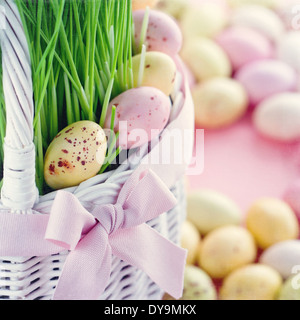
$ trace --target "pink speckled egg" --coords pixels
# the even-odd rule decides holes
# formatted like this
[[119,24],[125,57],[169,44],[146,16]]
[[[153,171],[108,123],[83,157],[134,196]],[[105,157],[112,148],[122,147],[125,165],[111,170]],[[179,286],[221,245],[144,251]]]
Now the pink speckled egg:
[[298,179],[289,185],[285,192],[283,196],[283,198],[290,206],[294,211],[298,219],[300,220],[300,179]]
[[270,41],[264,36],[251,28],[239,26],[233,26],[225,29],[225,30],[218,34],[215,40],[221,46],[228,56],[232,64],[233,70],[236,70],[248,63],[256,60],[270,58],[274,56],[274,49]]
[[158,89],[153,87],[139,87],[137,88],[129,89],[116,97],[110,102],[105,124],[105,128],[110,128],[112,107],[116,106],[116,113],[114,125],[114,131],[119,133],[119,138],[118,145],[123,149],[129,149],[138,147],[150,141],[158,135],[163,130],[167,123],[170,115],[171,106],[171,102],[168,96]]
[[[182,44],[182,35],[179,27],[174,19],[168,15],[164,13],[157,10],[149,10],[149,19],[148,26],[145,38],[145,43],[147,51],[159,51],[167,54],[171,56],[175,55],[180,51]],[[133,12],[133,18],[135,30],[135,48],[136,52],[139,52],[139,48],[142,28],[145,12],[145,10],[138,10]]]
[[257,61],[250,63],[239,69],[235,76],[236,80],[242,84],[247,91],[251,105],[255,106],[263,100],[275,94],[283,92],[291,92],[296,90],[297,82],[297,76],[295,71],[287,64],[278,60],[270,59],[266,60]]

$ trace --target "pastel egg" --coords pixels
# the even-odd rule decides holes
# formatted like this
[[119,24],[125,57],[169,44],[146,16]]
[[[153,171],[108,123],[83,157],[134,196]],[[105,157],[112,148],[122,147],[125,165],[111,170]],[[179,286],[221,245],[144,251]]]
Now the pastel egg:
[[257,251],[254,239],[250,232],[243,227],[230,225],[217,228],[206,235],[202,241],[200,254],[198,262],[200,267],[205,271],[213,278],[219,279],[223,278],[236,269],[244,265],[254,262],[256,257]]
[[[145,35],[145,39],[146,51],[160,51],[172,56],[176,55],[180,51],[182,44],[182,35],[179,27],[175,20],[168,15],[164,13],[157,10],[150,10],[149,15],[148,27]],[[135,33],[135,48],[136,52],[139,52],[140,41],[142,28],[145,12],[145,10],[139,10],[133,12],[133,18]]]
[[235,79],[243,85],[247,92],[251,105],[255,106],[265,99],[275,94],[283,92],[295,91],[297,87],[297,76],[295,71],[287,64],[278,60],[266,59],[268,60],[257,61],[247,64],[238,70],[237,74],[235,75]]
[[227,77],[231,76],[232,71],[230,62],[226,54],[222,48],[216,43],[212,40],[207,38],[202,37],[191,40],[185,42],[181,51],[180,55],[182,59],[194,75],[197,81],[203,81],[215,77]]
[[280,199],[274,198],[262,198],[255,201],[250,207],[246,215],[246,225],[248,229],[254,237],[259,247],[265,249],[278,242],[286,240],[295,239],[299,236],[299,228],[297,219],[294,212],[292,210],[285,202]]
[[228,20],[228,14],[226,10],[221,6],[216,3],[211,2],[204,2],[198,5],[192,5],[188,6],[182,15],[180,22],[182,32],[185,39],[193,38],[201,36],[204,37],[212,37],[219,33],[226,25]]
[[300,221],[300,196],[299,198],[300,192],[300,180],[298,179],[297,179],[290,184],[285,191],[283,197],[284,201],[292,208],[296,215],[299,221]]
[[230,21],[231,25],[248,27],[252,28],[265,36],[274,43],[277,43],[281,38],[285,32],[285,27],[282,21],[276,13],[272,10],[268,8],[264,7],[260,5],[247,5],[236,8],[232,13]]
[[198,230],[194,224],[189,221],[185,220],[183,224],[180,231],[180,243],[181,247],[187,250],[187,258],[186,263],[190,265],[192,265],[196,263],[199,251],[199,249],[201,242],[201,236]]
[[156,5],[156,9],[157,9],[173,17],[177,20],[181,20],[181,18],[184,12],[189,5],[189,2],[186,0],[159,0],[157,4]]
[[259,133],[265,137],[282,142],[292,142],[300,139],[300,93],[281,93],[272,96],[269,98],[261,102],[256,108],[253,114],[253,122],[254,126]]
[[283,284],[279,293],[278,300],[286,300],[293,301],[300,300],[300,275],[299,271],[297,271],[298,273],[294,275],[289,277]]
[[300,240],[288,240],[280,242],[274,244],[265,250],[260,257],[259,262],[271,267],[279,272],[281,276],[285,279],[291,276],[293,272],[298,270],[294,269],[294,268],[300,265]]
[[251,28],[244,27],[240,26],[232,26],[227,28],[217,35],[216,39],[217,43],[221,46],[228,56],[231,62],[233,69],[236,70],[248,63],[261,59],[270,58],[274,56],[274,49],[270,41],[264,36],[260,33]]
[[82,182],[96,175],[100,170],[105,158],[107,147],[107,142],[105,133],[101,127],[96,123],[91,121],[80,121],[72,124],[63,129],[53,140],[49,146],[45,155],[44,166],[44,174],[46,183],[53,189],[60,189],[78,185]]
[[[173,59],[168,55],[164,53],[155,51],[145,53],[145,59],[144,63],[141,68],[141,61],[142,55],[140,54],[134,56],[132,60],[133,77],[134,87],[144,86],[153,87],[158,89],[165,93],[168,97],[171,94],[174,87],[176,74],[177,70],[176,65]],[[140,72],[142,69],[142,76],[140,76]]]
[[169,97],[165,95],[162,91],[152,87],[140,87],[127,90],[116,97],[109,103],[108,112],[105,123],[105,128],[110,128],[112,107],[116,106],[116,114],[114,124],[114,131],[119,133],[119,146],[123,149],[129,149],[138,147],[148,142],[154,138],[163,130],[167,123],[169,118],[171,107],[171,103]]
[[142,9],[146,9],[144,8],[149,7],[151,8],[155,6],[157,2],[157,0],[132,0],[132,10],[134,11]]
[[280,40],[277,46],[277,52],[276,50],[277,58],[287,63],[299,73],[300,71],[300,35],[299,31],[290,31],[285,34]]
[[245,113],[248,107],[248,99],[247,94],[243,86],[238,82],[230,78],[223,78],[215,77],[215,78],[202,82],[201,82],[192,88],[192,94],[195,110],[195,121],[197,126],[208,129],[216,129],[229,126],[241,118]]
[[282,284],[282,280],[279,274],[273,269],[267,266],[256,263],[244,266],[234,271],[224,279],[224,281],[220,290],[220,300],[276,300],[281,289]]
[[[200,268],[195,266],[190,265],[186,265],[184,273],[184,281],[183,296],[178,300],[216,300],[217,296],[217,292],[212,280],[207,273]],[[162,300],[175,300],[169,294],[165,294]]]
[[240,209],[236,203],[232,199],[221,193],[214,190],[206,189],[201,189],[195,190],[189,192],[187,196],[187,219],[196,226],[201,235],[205,235],[217,228],[222,226],[229,225],[240,225],[242,218],[242,214]]

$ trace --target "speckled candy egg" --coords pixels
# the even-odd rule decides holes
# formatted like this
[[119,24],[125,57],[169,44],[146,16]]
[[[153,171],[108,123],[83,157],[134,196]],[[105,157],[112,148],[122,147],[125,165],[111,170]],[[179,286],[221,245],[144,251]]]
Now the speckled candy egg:
[[200,83],[192,88],[192,93],[195,109],[195,121],[198,127],[209,129],[216,129],[229,126],[241,118],[246,112],[248,105],[248,97],[246,91],[242,85],[234,79],[222,77],[216,77]]
[[192,5],[188,6],[182,15],[180,22],[182,32],[185,39],[194,38],[201,36],[206,37],[213,37],[218,33],[226,26],[228,19],[228,15],[227,11],[223,7],[218,4],[211,1],[206,1],[208,2],[199,3],[199,5]]
[[196,227],[193,223],[187,220],[182,224],[182,226],[180,232],[180,243],[181,247],[187,250],[187,258],[186,263],[190,265],[192,265],[196,263],[199,252],[199,250],[201,242],[201,236]]
[[201,249],[198,261],[199,265],[205,271],[213,278],[223,278],[236,269],[244,265],[254,262],[257,251],[254,239],[250,232],[243,227],[230,225],[231,226],[225,226],[215,229],[206,235],[202,241]]
[[[181,48],[182,44],[182,35],[179,27],[175,20],[168,15],[164,13],[157,10],[151,10],[149,13],[149,18],[147,31],[145,37],[145,43],[147,51],[158,51],[163,52],[171,56],[177,55]],[[140,43],[141,33],[145,12],[144,10],[139,10],[134,12],[133,13],[133,17],[135,32],[135,49],[138,53]]]
[[189,68],[195,77],[199,81],[203,81],[215,77],[227,77],[231,76],[232,70],[230,62],[226,54],[222,48],[216,43],[212,39],[202,37],[192,40],[185,41],[182,49],[180,53],[182,59]]
[[254,29],[265,36],[275,44],[284,35],[285,29],[284,25],[282,21],[276,13],[272,10],[268,8],[264,7],[260,5],[245,5],[233,10],[230,20],[231,25],[249,27]]
[[300,93],[279,93],[264,100],[259,104],[257,106],[253,114],[253,122],[254,126],[259,133],[265,137],[282,142],[293,142],[300,139]]
[[158,1],[159,0],[132,0],[132,10],[134,11],[142,9],[145,9],[147,6],[151,8],[155,6]]
[[242,214],[241,210],[238,206],[232,199],[221,193],[214,190],[206,189],[201,189],[195,190],[189,192],[187,196],[187,219],[192,222],[194,226],[196,226],[199,232],[204,235],[219,227],[227,225],[237,225],[241,223],[242,219]]
[[299,227],[297,219],[294,212],[292,210],[285,202],[280,199],[269,197],[271,198],[262,198],[255,201],[250,207],[246,215],[246,225],[248,229],[254,237],[259,247],[265,249],[278,242],[286,240],[295,239],[299,236]]
[[248,63],[256,60],[270,58],[274,56],[274,49],[269,40],[264,36],[260,33],[250,28],[239,26],[232,26],[227,28],[219,34],[216,38],[217,43],[220,45],[227,54],[231,62],[233,69],[236,70]]
[[259,264],[251,264],[242,267],[234,271],[224,279],[224,281],[220,290],[220,300],[276,300],[280,291],[282,285],[282,281],[281,277],[278,272],[271,268],[267,266]]
[[298,270],[293,268],[300,266],[300,240],[285,240],[287,241],[282,241],[274,244],[265,250],[262,254],[259,259],[260,263],[262,263],[271,267],[279,272],[281,276],[285,279],[291,276],[293,272]]
[[156,9],[157,9],[172,16],[173,17],[177,20],[180,20],[184,12],[187,8],[189,6],[189,2],[186,0],[159,0],[157,4],[156,5]]
[[[187,265],[184,272],[184,283],[183,296],[178,300],[217,300],[217,292],[212,280],[207,273],[200,268],[195,266]],[[170,296],[165,294],[163,300],[175,300]]]
[[45,155],[44,170],[45,181],[52,189],[58,189],[75,186],[88,179],[96,175],[99,171],[104,161],[107,147],[107,142],[105,133],[101,127],[96,123],[91,121],[80,121],[70,125],[61,131],[54,139],[49,146]]
[[142,55],[140,54],[134,56],[132,60],[134,87],[145,86],[157,88],[163,92],[168,96],[171,94],[174,87],[177,68],[175,63],[173,59],[168,55],[164,53],[155,51],[145,53],[145,61],[142,69],[143,71],[143,76],[139,84],[139,75]]
[[114,126],[114,131],[120,133],[119,138],[119,146],[123,149],[128,149],[140,146],[148,142],[159,134],[167,124],[169,118],[171,105],[170,99],[161,91],[152,87],[140,87],[127,90],[116,97],[109,103],[108,112],[105,123],[105,128],[110,128],[111,118],[111,112],[112,106],[116,106],[116,114]]
[[239,70],[235,76],[236,80],[243,85],[247,92],[251,105],[255,106],[263,100],[275,94],[283,92],[291,92],[296,90],[297,86],[297,74],[289,65],[279,60],[267,59],[268,60],[257,61],[247,64],[241,68]]

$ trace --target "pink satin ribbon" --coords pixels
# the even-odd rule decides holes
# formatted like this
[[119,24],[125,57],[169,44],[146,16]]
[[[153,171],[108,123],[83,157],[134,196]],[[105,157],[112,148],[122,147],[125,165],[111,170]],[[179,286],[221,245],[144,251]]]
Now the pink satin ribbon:
[[182,294],[184,269],[186,258],[186,251],[172,243],[146,224],[146,222],[173,208],[177,201],[171,192],[151,170],[144,171],[136,170],[122,187],[115,205],[101,205],[94,208],[90,214],[73,194],[62,190],[58,191],[53,204],[50,215],[15,215],[7,213],[0,213],[0,255],[20,256],[47,255],[60,252],[66,249],[70,250],[65,263],[53,298],[70,300],[97,299],[105,289],[110,278],[112,254],[132,265],[146,272],[151,279],[162,289],[178,299]]

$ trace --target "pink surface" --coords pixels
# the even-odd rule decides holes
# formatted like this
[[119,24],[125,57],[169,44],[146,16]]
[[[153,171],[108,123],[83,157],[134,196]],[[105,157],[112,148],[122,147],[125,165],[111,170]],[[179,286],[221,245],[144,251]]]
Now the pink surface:
[[276,142],[268,140],[260,136],[252,126],[250,116],[248,115],[232,127],[216,131],[205,130],[204,163],[204,170],[201,175],[188,177],[189,185],[192,189],[201,187],[212,188],[217,191],[222,192],[237,202],[245,212],[251,203],[256,199],[260,197],[269,196],[282,197],[287,187],[300,177],[300,143],[286,144]]

